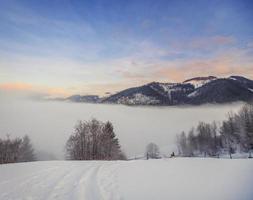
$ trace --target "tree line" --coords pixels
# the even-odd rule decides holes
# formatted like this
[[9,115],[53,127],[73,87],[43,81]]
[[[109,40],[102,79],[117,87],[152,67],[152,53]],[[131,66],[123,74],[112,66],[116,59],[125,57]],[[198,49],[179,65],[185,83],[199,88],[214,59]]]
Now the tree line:
[[[110,121],[104,122],[98,121],[97,119],[93,119],[89,121],[79,121],[74,128],[74,132],[70,136],[66,143],[66,159],[75,160],[125,160],[126,156],[121,149],[118,138],[116,137],[112,123]],[[27,135],[22,138],[11,138],[8,136],[4,139],[0,139],[0,164],[22,162],[35,161],[36,157],[34,151],[30,138]]]
[[210,123],[199,122],[196,128],[192,128],[188,133],[183,132],[177,136],[177,144],[179,155],[184,156],[207,156],[218,157],[222,154],[228,153],[231,159],[232,155],[237,152],[242,153],[248,153],[250,158],[252,157],[253,145],[253,104],[245,104],[239,111],[238,113],[228,113],[227,119],[223,121],[219,127],[216,122]]
[[[236,113],[230,112],[225,120],[219,125],[215,122],[211,123],[199,122],[197,126],[192,128],[188,133],[183,132],[177,136],[177,144],[179,155],[184,156],[207,156],[218,157],[222,154],[228,153],[231,159],[232,155],[237,152],[249,153],[249,157],[252,157],[253,145],[253,104],[246,104]],[[66,143],[66,159],[75,160],[113,160],[126,159],[126,157],[122,150],[118,139],[115,134],[114,127],[110,121],[104,122],[94,119],[87,121],[78,121],[74,128],[74,132],[71,134]],[[16,138],[12,139],[8,136],[4,139],[0,139],[0,164],[6,163],[23,162],[32,161],[36,160],[33,147],[31,143],[30,139],[27,135],[22,138]],[[157,145],[151,142],[146,149],[146,158],[159,158],[159,149]]]
[[116,137],[112,123],[108,121],[104,122],[98,121],[97,119],[93,119],[89,121],[79,121],[76,125],[73,134],[69,138],[66,144],[66,155],[67,159],[74,160],[113,160],[126,159],[125,155],[122,151],[119,142],[118,138]]
[[0,137],[0,164],[8,163],[23,162],[34,161],[35,159],[35,157],[34,150],[30,141],[30,139],[27,135],[22,138],[17,138],[11,139],[8,135],[6,139],[1,139]]

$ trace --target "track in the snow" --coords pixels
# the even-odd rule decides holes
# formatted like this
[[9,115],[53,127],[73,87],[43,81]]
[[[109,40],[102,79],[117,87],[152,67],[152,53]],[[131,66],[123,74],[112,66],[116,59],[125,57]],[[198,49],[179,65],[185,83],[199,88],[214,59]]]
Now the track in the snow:
[[[53,200],[57,199],[62,200],[83,200],[120,199],[118,195],[114,194],[114,196],[111,195],[111,191],[106,189],[109,186],[114,184],[115,180],[113,180],[114,176],[108,175],[106,178],[107,170],[114,169],[117,164],[106,162],[87,162],[83,161],[77,162],[61,162],[41,162],[41,167],[36,166],[36,162],[30,164],[30,168],[37,167],[35,171],[32,168],[30,173],[27,169],[28,163],[22,164],[16,164],[16,167],[19,166],[20,173],[15,177],[13,179],[0,181],[0,200],[16,200],[20,199],[35,200]],[[11,186],[15,183],[15,187]],[[23,198],[19,195],[22,194]]]

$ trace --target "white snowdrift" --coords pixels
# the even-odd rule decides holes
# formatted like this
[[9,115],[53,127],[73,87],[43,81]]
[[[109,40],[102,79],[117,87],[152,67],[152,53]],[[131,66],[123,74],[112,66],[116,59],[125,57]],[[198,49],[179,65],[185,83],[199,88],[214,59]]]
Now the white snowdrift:
[[50,161],[12,164],[0,165],[0,200],[30,199],[34,200],[41,199],[49,199],[72,200],[76,199],[95,200],[101,199],[114,200],[149,200],[155,200],[153,199],[166,200],[170,199],[177,200],[210,200],[253,200],[253,192],[252,188],[253,182],[253,160],[247,159],[228,159],[174,158],[176,159],[121,161]]

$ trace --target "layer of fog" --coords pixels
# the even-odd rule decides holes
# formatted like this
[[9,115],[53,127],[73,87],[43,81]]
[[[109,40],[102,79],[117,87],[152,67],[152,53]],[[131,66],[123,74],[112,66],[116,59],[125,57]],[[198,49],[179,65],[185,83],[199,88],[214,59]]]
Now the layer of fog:
[[124,150],[128,156],[133,156],[143,154],[146,145],[150,142],[155,142],[165,151],[170,151],[175,141],[175,135],[179,133],[183,130],[187,130],[196,125],[199,121],[212,122],[213,120],[220,121],[224,119],[229,111],[237,111],[242,104],[240,103],[223,105],[219,105],[179,107],[132,107],[121,105],[113,105],[91,104],[63,102],[53,102],[21,100],[2,100],[0,102],[0,137],[4,137],[9,134],[13,137],[28,134],[31,138],[36,149],[40,151],[42,156],[53,154],[60,159],[64,157],[64,145],[69,136],[73,131],[74,126],[78,120],[88,120],[93,117],[103,121],[110,120],[113,124],[117,135]]

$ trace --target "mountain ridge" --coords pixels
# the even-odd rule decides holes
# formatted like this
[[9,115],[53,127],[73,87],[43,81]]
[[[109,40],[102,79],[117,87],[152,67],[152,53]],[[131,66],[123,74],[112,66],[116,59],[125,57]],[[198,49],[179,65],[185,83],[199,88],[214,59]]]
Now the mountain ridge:
[[245,102],[253,100],[253,80],[240,76],[231,76],[227,78],[220,78],[213,76],[207,76],[205,77],[197,77],[185,80],[185,81],[177,83],[170,83],[152,82],[136,87],[128,88],[124,90],[118,92],[107,97],[100,97],[96,95],[73,95],[69,97],[65,98],[65,100],[77,102],[100,103],[120,104],[129,105],[199,105],[209,103],[229,103],[239,101],[243,101]]

